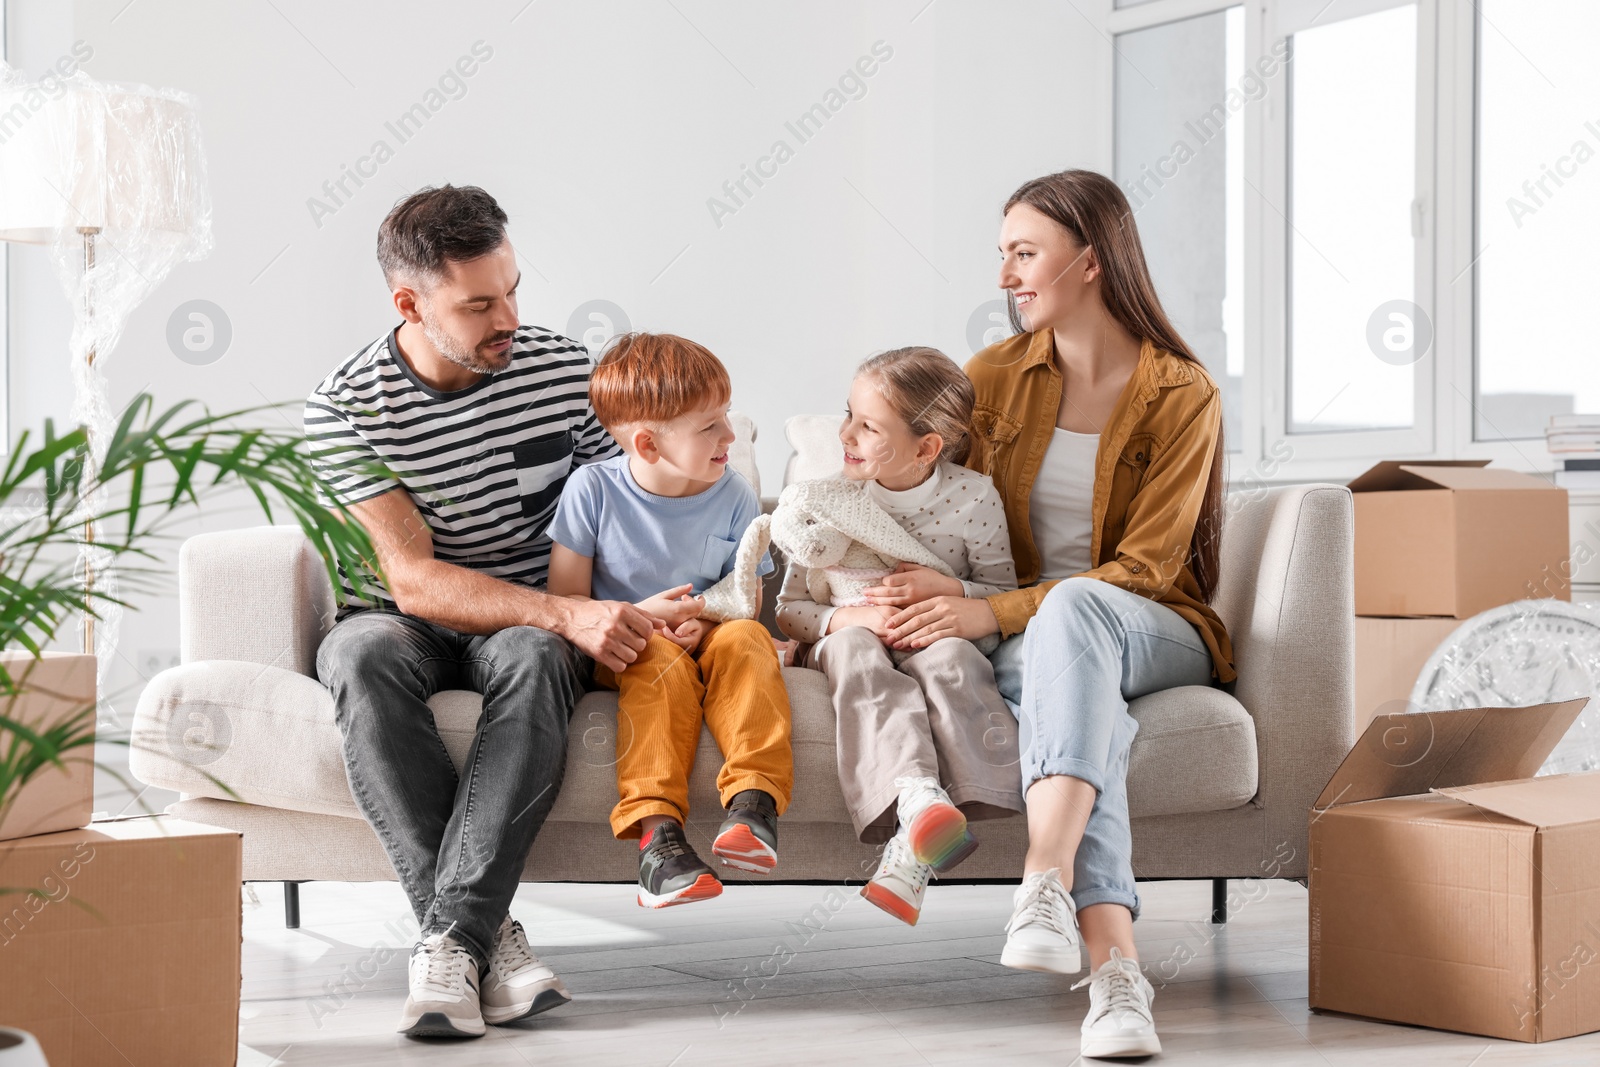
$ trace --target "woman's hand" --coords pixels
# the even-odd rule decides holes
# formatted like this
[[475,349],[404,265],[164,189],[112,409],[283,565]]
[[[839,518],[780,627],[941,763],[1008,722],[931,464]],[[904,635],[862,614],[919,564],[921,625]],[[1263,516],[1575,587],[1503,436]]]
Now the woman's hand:
[[944,637],[955,637],[973,640],[999,632],[999,624],[987,600],[950,596],[938,596],[902,609],[887,620],[888,631],[887,644],[895,649],[921,649]]
[[863,590],[871,604],[904,607],[942,596],[962,597],[965,589],[959,580],[923,566],[903,561],[876,585]]
[[851,626],[863,627],[869,630],[887,645],[889,642],[887,622],[895,613],[895,609],[885,606],[854,606],[837,608],[829,615],[827,630],[830,634]]

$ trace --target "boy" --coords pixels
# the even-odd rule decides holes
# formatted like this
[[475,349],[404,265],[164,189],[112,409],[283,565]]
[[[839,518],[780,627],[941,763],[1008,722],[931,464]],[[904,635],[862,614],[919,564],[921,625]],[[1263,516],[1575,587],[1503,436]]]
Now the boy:
[[[597,664],[596,683],[620,693],[616,750],[619,801],[610,818],[617,839],[640,838],[639,905],[654,908],[707,899],[721,893],[721,881],[690,847],[682,827],[688,813],[688,783],[703,720],[726,758],[716,784],[727,814],[711,850],[724,866],[766,872],[776,865],[776,819],[789,803],[793,775],[790,742],[790,707],[772,637],[758,621],[742,620],[716,624],[698,618],[699,594],[731,571],[741,535],[761,510],[750,484],[726,465],[734,436],[726,415],[732,387],[723,365],[704,347],[674,335],[622,335],[602,357],[589,380],[590,401],[597,418],[623,448],[624,455],[572,471],[549,529],[553,542],[547,590],[555,595],[636,602],[658,625],[642,654],[619,674]],[[766,556],[759,570],[764,576],[774,569]]]

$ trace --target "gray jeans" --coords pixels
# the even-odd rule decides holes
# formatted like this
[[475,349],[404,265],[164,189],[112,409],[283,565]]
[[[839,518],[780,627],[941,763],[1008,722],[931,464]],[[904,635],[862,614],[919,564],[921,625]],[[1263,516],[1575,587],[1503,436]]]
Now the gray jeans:
[[[518,884],[526,856],[555,799],[564,769],[568,721],[586,675],[586,660],[562,638],[536,627],[512,627],[488,636],[462,634],[408,615],[368,609],[342,617],[319,648],[317,677],[332,690],[351,792],[378,836],[411,903],[424,936],[447,930],[484,965]],[[467,689],[483,694],[483,707],[462,776],[457,775],[425,701],[442,689]]]
[[1021,811],[1016,722],[997,693],[989,662],[971,641],[946,637],[908,658],[897,668],[881,641],[865,627],[847,627],[826,636],[811,649],[808,664],[825,672],[837,719],[837,763],[844,798],[860,841],[885,842],[895,832],[898,789],[893,782],[900,776],[936,778],[969,819],[996,818]]
[[1078,909],[1098,903],[1122,903],[1137,917],[1139,908],[1132,865],[1126,778],[1131,747],[1139,725],[1128,712],[1129,699],[1176,686],[1211,684],[1212,659],[1196,628],[1167,606],[1097,579],[1074,576],[1053,587],[1023,633],[1003,641],[990,658],[1000,692],[1019,718],[1023,791],[1043,777],[1065,775],[1085,781],[1098,791],[1074,864],[1072,896]]

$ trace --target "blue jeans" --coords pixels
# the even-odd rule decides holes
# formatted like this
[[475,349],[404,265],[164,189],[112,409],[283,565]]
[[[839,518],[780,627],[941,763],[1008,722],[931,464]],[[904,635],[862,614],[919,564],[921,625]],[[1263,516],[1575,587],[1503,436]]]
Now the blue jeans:
[[1000,693],[1018,719],[1023,792],[1041,777],[1062,775],[1082,779],[1098,793],[1074,861],[1072,898],[1079,909],[1101,903],[1122,904],[1138,918],[1140,903],[1135,889],[1126,785],[1129,754],[1139,724],[1128,712],[1129,699],[1176,686],[1211,684],[1212,660],[1196,628],[1167,606],[1093,578],[1073,577],[1052,588],[1024,632],[1003,641],[991,656]]

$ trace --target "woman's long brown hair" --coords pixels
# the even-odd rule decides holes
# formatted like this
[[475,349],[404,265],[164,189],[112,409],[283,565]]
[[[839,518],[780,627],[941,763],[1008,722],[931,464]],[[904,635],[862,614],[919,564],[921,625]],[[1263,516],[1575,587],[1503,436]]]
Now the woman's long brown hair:
[[[1190,362],[1203,366],[1174,328],[1163,309],[1152,282],[1129,202],[1115,183],[1103,175],[1089,170],[1068,170],[1031,180],[1020,187],[1006,202],[1004,212],[1024,203],[1059,224],[1080,246],[1093,246],[1101,269],[1101,299],[1109,314],[1129,333]],[[1220,424],[1199,518],[1190,542],[1189,563],[1204,601],[1210,603],[1217,584],[1223,511],[1225,445]],[[1025,328],[1013,302],[1011,309],[1012,327],[1019,332]]]

